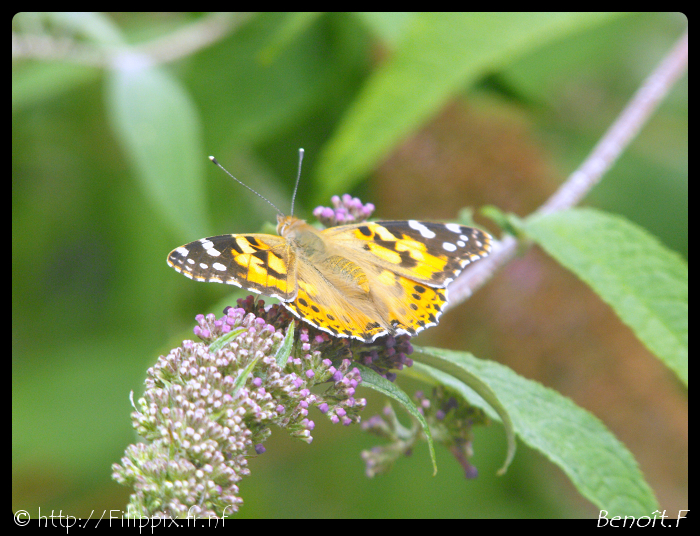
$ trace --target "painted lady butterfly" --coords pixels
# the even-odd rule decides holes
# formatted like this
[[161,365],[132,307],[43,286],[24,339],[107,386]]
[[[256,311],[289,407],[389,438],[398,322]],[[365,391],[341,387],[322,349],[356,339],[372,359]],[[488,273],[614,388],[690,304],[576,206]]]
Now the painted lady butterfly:
[[488,255],[491,247],[491,237],[481,230],[456,224],[421,222],[415,220],[362,222],[319,230],[296,217],[279,214],[277,229],[278,236],[263,234],[229,234],[200,239],[170,251],[167,261],[175,270],[196,281],[231,284],[261,294],[279,299],[290,312],[310,324],[337,337],[349,337],[370,342],[383,335],[415,334],[436,324],[447,302],[447,286],[469,264]]

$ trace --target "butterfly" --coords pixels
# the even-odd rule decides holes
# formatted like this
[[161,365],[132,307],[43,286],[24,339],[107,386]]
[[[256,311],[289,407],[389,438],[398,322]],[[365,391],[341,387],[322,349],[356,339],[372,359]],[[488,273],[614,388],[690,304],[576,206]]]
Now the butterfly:
[[167,262],[175,270],[196,281],[230,284],[280,300],[285,308],[307,323],[336,337],[347,337],[370,342],[384,335],[413,335],[436,324],[447,302],[447,287],[467,265],[488,255],[491,248],[491,236],[478,229],[452,223],[435,223],[412,220],[360,222],[319,230],[301,219],[280,213],[277,218],[277,236],[266,234],[229,234],[204,238],[179,247],[170,252]]

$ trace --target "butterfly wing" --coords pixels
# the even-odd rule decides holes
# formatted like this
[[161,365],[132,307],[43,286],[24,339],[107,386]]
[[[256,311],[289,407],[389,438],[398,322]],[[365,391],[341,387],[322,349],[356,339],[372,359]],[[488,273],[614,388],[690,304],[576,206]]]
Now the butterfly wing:
[[296,256],[283,237],[264,234],[229,234],[205,238],[190,243],[170,251],[167,261],[170,266],[187,277],[196,281],[231,284],[258,293],[284,300],[292,300],[296,291]]
[[286,308],[305,321],[336,336],[355,338],[369,342],[385,334],[415,334],[436,323],[447,301],[447,285],[470,263],[487,255],[490,249],[490,237],[481,231],[466,226],[413,221],[370,222],[332,228],[319,232],[301,221],[290,218],[282,227],[284,236],[258,234],[240,235],[223,235],[201,239],[175,249],[168,255],[168,265],[193,280],[231,284],[281,300]]
[[308,322],[337,336],[358,338],[369,342],[384,334],[415,334],[428,327],[435,325],[447,301],[446,285],[455,278],[467,264],[487,255],[490,248],[490,236],[477,229],[458,225],[410,221],[391,221],[387,222],[373,222],[330,228],[321,233],[325,247],[324,255],[299,261],[298,281],[299,289],[296,300],[284,306]]
[[335,244],[347,251],[351,251],[354,258],[364,263],[375,264],[409,279],[434,287],[445,288],[469,264],[488,255],[491,248],[491,237],[486,233],[478,229],[457,224],[409,221],[377,221],[330,228],[321,233],[331,243]]
[[[321,279],[306,271],[308,265],[300,264],[297,299],[283,305],[296,315],[318,328],[340,337],[350,337],[370,342],[383,335],[415,334],[430,326],[436,325],[446,301],[446,289],[429,287],[388,271],[382,271],[380,277],[376,272],[376,266],[369,266],[362,270],[366,275],[370,290],[362,291],[356,286],[327,274]],[[328,284],[331,279],[337,280],[334,284]]]

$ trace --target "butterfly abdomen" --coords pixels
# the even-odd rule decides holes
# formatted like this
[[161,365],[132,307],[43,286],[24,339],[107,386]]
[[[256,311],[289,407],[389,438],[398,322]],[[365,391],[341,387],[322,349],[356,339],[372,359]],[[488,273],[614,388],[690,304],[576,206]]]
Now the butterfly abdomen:
[[360,266],[346,258],[338,255],[334,255],[324,259],[323,264],[330,270],[348,282],[352,283],[361,289],[367,294],[370,290],[367,276]]

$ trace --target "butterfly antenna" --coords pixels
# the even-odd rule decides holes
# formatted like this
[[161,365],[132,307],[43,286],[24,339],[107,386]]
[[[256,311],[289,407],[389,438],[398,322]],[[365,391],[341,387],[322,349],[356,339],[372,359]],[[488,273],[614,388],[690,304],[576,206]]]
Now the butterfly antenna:
[[301,172],[302,163],[304,155],[304,149],[300,147],[299,152],[298,173],[292,199],[290,215],[293,215],[294,205],[296,195],[300,178]]
[[240,184],[246,188],[271,205],[280,215],[284,216],[281,210],[280,210],[270,201],[252,188],[247,185],[238,179],[225,169],[218,161],[214,156],[209,156],[209,158],[214,164],[220,168],[233,179]]

